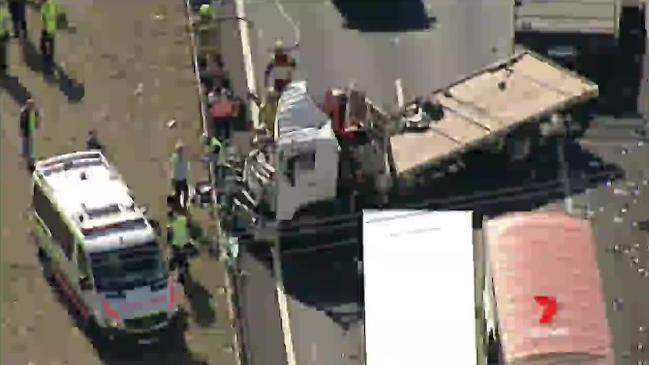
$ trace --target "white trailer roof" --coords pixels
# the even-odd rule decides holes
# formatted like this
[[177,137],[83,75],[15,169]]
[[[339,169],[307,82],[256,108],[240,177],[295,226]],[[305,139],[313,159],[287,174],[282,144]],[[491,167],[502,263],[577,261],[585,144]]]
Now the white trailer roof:
[[311,134],[317,137],[323,127],[332,125],[329,117],[321,110],[308,93],[306,81],[297,81],[290,84],[282,94],[278,103],[275,126],[275,140],[279,140],[285,138],[289,138],[297,134],[296,138],[303,139]]
[[477,364],[475,308],[475,282],[472,234],[472,213],[468,211],[452,211],[440,212],[399,210],[401,211],[363,211],[363,255],[365,303],[366,365],[418,364]]
[[[444,116],[423,133],[408,132],[390,137],[395,169],[398,174],[413,172],[430,164],[459,153],[483,143],[491,138],[505,133],[527,122],[537,121],[549,114],[597,96],[599,87],[590,81],[574,73],[531,51],[525,50],[509,59],[488,67],[433,94],[444,110]],[[501,89],[498,84],[502,81],[506,87]]]

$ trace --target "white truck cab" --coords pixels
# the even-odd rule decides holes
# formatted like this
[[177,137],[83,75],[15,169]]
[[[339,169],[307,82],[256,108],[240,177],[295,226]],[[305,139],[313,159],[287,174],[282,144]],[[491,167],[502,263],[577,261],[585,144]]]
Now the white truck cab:
[[139,343],[155,340],[160,331],[168,328],[177,310],[175,283],[168,273],[155,229],[147,219],[143,210],[136,205],[129,189],[119,174],[99,151],[83,151],[53,157],[36,162],[33,174],[33,190],[32,205],[39,256],[46,276],[54,281],[79,316],[82,324],[99,330],[111,338],[121,335],[137,335]]

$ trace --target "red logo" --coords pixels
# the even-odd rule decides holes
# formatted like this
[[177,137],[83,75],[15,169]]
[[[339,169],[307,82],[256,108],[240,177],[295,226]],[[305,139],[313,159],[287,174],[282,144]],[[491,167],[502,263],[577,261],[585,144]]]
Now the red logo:
[[534,298],[537,304],[542,307],[542,313],[539,319],[539,324],[547,324],[551,323],[557,311],[557,302],[555,297],[545,296],[535,296]]

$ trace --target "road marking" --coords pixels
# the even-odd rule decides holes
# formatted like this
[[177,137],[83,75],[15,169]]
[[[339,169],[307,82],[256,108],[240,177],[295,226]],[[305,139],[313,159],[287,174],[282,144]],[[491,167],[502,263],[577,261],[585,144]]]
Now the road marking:
[[281,14],[289,23],[292,26],[294,34],[294,40],[296,45],[300,43],[300,29],[298,25],[291,16],[287,13],[280,0],[275,0],[276,7],[277,7]]
[[311,348],[311,358],[312,362],[316,362],[317,360],[317,345],[316,343],[312,343]]
[[271,250],[273,262],[273,269],[276,280],[276,289],[282,329],[283,334],[288,365],[297,365],[295,354],[293,346],[292,335],[288,310],[287,299],[283,282],[283,274],[281,260],[279,256],[279,240],[275,240],[275,246]]
[[570,183],[569,181],[566,161],[565,159],[564,142],[561,138],[558,144],[557,142],[557,151],[559,162],[559,168],[560,178],[563,184],[564,196],[564,206],[567,213],[573,214],[573,199],[571,195]]
[[[238,25],[242,46],[242,51],[244,59],[244,64],[247,87],[250,92],[256,93],[256,85],[255,87],[256,80],[254,74],[254,68],[252,58],[252,52],[250,44],[250,38],[249,29],[247,25],[245,10],[243,0],[236,0],[235,3],[236,13],[238,21]],[[255,128],[259,128],[258,107],[255,103],[248,103],[253,123]]]
[[404,97],[403,87],[402,85],[402,81],[400,78],[395,80],[396,96],[397,100],[397,104],[399,108],[403,108],[405,104]]

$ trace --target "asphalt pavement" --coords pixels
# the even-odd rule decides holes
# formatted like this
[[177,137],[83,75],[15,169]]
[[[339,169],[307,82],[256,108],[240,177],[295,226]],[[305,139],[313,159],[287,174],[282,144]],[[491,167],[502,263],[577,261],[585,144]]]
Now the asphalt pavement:
[[[607,305],[607,313],[612,332],[617,364],[636,364],[639,360],[649,361],[649,335],[646,331],[649,326],[649,296],[642,293],[649,293],[649,231],[643,231],[634,226],[634,222],[649,220],[649,140],[636,135],[640,128],[649,133],[648,122],[638,118],[623,120],[607,118],[597,118],[582,140],[582,145],[604,160],[620,167],[624,174],[622,178],[602,183],[573,198],[591,220],[593,225],[598,249],[598,257]],[[618,298],[622,300],[620,306],[614,304]],[[568,153],[568,165],[572,161]],[[643,346],[644,350],[639,350],[638,344]]]
[[497,60],[507,57],[512,52],[513,28],[512,2],[504,0],[454,0],[444,1],[422,0],[378,1],[341,1],[319,0],[283,1],[247,0],[244,5],[251,24],[251,43],[258,88],[263,85],[263,70],[271,55],[271,48],[278,37],[287,45],[299,42],[296,54],[298,61],[298,77],[309,81],[310,92],[318,99],[330,87],[346,87],[352,81],[380,106],[394,106],[396,99],[395,81],[401,78],[405,93],[411,97],[425,94],[450,83],[459,77]]

